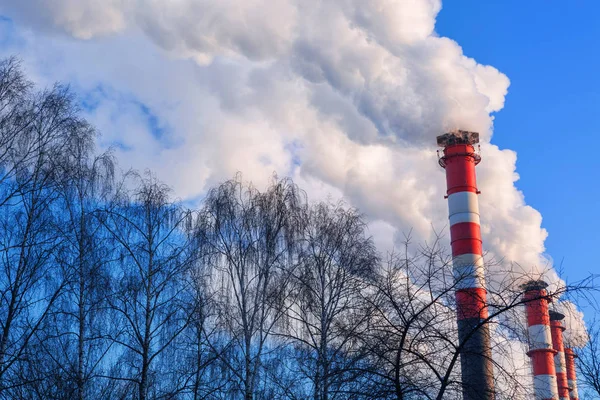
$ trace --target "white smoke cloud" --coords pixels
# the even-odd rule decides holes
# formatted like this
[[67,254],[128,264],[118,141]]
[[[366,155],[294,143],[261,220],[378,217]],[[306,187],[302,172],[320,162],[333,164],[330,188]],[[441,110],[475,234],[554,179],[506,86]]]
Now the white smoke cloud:
[[[539,273],[552,264],[543,251],[547,232],[541,227],[542,215],[527,204],[517,187],[516,153],[490,144],[493,131],[493,113],[503,108],[510,80],[494,67],[480,64],[464,55],[459,44],[435,33],[435,21],[442,4],[439,0],[394,1],[390,0],[143,0],[0,0],[0,12],[14,18],[25,44],[18,49],[29,68],[41,81],[67,80],[93,103],[88,116],[103,132],[103,144],[117,144],[122,167],[151,168],[184,199],[198,198],[209,186],[242,171],[245,178],[263,185],[273,173],[292,176],[312,197],[343,196],[373,221],[373,232],[384,251],[394,245],[391,235],[412,230],[414,241],[432,239],[432,226],[439,230],[447,226],[444,171],[436,164],[435,136],[455,127],[481,132],[483,160],[478,169],[484,246],[495,259],[518,263],[521,272]],[[550,272],[546,279],[556,281],[556,273]],[[38,30],[51,35],[35,35]]]

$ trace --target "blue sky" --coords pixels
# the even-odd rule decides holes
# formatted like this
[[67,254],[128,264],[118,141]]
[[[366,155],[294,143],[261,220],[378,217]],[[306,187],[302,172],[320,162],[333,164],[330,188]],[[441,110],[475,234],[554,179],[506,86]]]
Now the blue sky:
[[527,202],[543,214],[543,226],[550,232],[546,242],[547,251],[558,266],[563,261],[563,277],[572,280],[581,279],[590,273],[600,273],[599,261],[595,253],[600,237],[598,226],[600,219],[600,155],[597,150],[600,100],[600,54],[599,50],[600,26],[597,19],[600,11],[600,1],[551,2],[539,0],[521,1],[510,0],[493,1],[462,0],[445,2],[437,20],[436,31],[455,40],[463,47],[465,54],[481,63],[493,65],[506,74],[511,81],[504,108],[495,116],[495,132],[492,142],[503,148],[513,148],[518,153],[517,170],[521,177],[516,186],[523,191]]

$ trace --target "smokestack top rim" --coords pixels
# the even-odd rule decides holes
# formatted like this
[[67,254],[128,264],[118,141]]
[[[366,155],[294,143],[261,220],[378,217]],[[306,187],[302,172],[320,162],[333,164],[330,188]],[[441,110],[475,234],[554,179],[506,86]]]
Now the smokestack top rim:
[[558,312],[559,311],[550,310],[549,312],[550,320],[553,321],[561,321],[565,318],[565,314]]
[[574,358],[579,358],[579,357],[575,352],[573,349],[573,347],[568,345],[565,342],[564,348],[564,352],[565,354]]
[[455,145],[473,145],[479,143],[479,133],[471,131],[457,129],[445,133],[436,137],[437,145],[440,147],[444,148]]
[[525,283],[519,286],[525,292],[537,290],[542,290],[546,289],[549,285],[548,283],[542,280],[532,280],[530,281]]

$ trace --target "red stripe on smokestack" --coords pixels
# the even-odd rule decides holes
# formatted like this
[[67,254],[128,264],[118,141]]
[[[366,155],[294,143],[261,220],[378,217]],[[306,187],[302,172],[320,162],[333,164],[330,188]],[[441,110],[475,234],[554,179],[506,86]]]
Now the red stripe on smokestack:
[[476,254],[480,256],[482,255],[482,246],[481,242],[473,239],[457,239],[451,244],[452,250],[452,254],[454,258],[461,255],[468,254]]
[[565,348],[565,355],[567,371],[567,376],[570,393],[570,400],[579,400],[577,388],[577,380],[576,375],[575,360],[576,356],[574,352],[571,348]]
[[477,193],[475,167],[476,163],[472,155],[474,151],[472,143],[456,143],[449,146],[445,146],[444,151],[444,157],[447,161],[451,159],[456,162],[446,163],[445,167],[447,171],[446,175],[448,194],[452,194],[458,192],[467,191]]
[[488,312],[487,307],[480,305],[485,301],[486,293],[485,289],[481,288],[471,288],[469,289],[461,289],[456,292],[457,310],[457,317],[459,320],[463,319],[476,318],[482,320],[486,319],[488,316]]
[[480,162],[480,157],[474,150],[473,144],[478,143],[479,137],[477,132],[455,131],[437,137],[437,144],[445,149],[439,163],[446,171],[447,193],[449,213],[451,243],[456,290],[457,316],[459,332],[459,343],[462,347],[461,356],[461,363],[463,390],[463,400],[494,399],[493,369],[492,365],[489,327],[481,323],[488,318],[481,238],[475,167]]
[[565,329],[561,321],[564,319],[564,315],[554,311],[550,311],[550,321],[552,340],[554,350],[558,352],[554,357],[558,390],[560,400],[569,400],[569,389],[567,376],[567,372],[563,340],[563,332]]
[[524,299],[526,308],[530,346],[530,350],[527,354],[531,359],[533,373],[535,398],[539,400],[554,399],[559,399],[557,383],[556,370],[554,360],[554,355],[558,352],[553,347],[548,304],[550,300],[545,289],[548,285],[542,281],[531,281],[523,286],[525,292]]
[[479,223],[467,222],[458,222],[451,225],[450,230],[452,251],[454,256],[465,254],[482,254],[482,243]]

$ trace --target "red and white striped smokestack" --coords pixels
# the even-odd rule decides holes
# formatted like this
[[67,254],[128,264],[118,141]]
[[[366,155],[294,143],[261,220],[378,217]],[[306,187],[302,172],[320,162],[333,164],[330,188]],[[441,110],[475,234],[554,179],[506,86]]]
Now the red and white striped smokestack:
[[549,307],[548,307],[550,300],[547,295],[546,288],[548,284],[542,281],[531,281],[523,286],[524,292],[524,298],[527,316],[530,350],[527,354],[531,359],[533,371],[535,400],[554,400],[558,399],[558,391],[554,356],[557,352],[553,348],[552,337],[550,325]]
[[489,328],[487,324],[480,324],[488,317],[481,238],[475,167],[480,161],[480,157],[475,151],[473,145],[479,142],[479,134],[475,132],[461,131],[454,131],[437,137],[437,144],[443,148],[443,155],[439,160],[440,165],[446,170],[447,192],[453,265],[456,289],[457,315],[459,342],[463,349],[460,353],[464,400],[495,399]]
[[570,400],[579,400],[577,385],[575,362],[576,355],[572,349],[567,347],[565,350],[565,354],[567,373],[567,378],[568,380]]
[[552,342],[554,350],[558,352],[554,355],[554,361],[556,373],[558,392],[560,400],[569,400],[569,388],[567,374],[567,370],[564,345],[563,340],[563,332],[565,329],[562,322],[565,316],[557,311],[550,311],[549,314],[550,318]]

